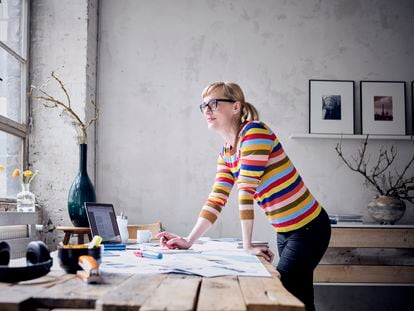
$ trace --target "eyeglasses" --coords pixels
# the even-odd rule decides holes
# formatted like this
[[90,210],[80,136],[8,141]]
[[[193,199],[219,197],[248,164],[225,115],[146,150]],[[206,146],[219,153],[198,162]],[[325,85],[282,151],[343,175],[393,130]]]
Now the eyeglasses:
[[236,102],[235,100],[227,99],[212,99],[207,102],[208,103],[203,102],[199,107],[202,114],[203,113],[208,109],[211,111],[212,111],[216,110],[219,103],[219,102],[223,102],[232,103]]

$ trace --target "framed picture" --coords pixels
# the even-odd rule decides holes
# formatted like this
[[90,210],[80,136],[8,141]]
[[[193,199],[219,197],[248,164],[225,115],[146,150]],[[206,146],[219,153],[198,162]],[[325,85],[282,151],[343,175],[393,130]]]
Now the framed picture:
[[406,123],[405,82],[401,81],[360,81],[361,99],[362,131],[363,134],[385,135],[406,135]]
[[355,92],[354,81],[344,80],[313,80],[309,80],[309,133],[330,134],[354,134],[354,96]]

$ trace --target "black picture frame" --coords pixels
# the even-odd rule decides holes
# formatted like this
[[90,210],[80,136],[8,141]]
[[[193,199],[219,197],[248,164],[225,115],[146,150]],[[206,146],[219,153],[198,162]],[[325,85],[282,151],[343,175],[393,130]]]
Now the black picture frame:
[[361,120],[361,130],[363,135],[379,135],[402,136],[407,134],[408,121],[407,116],[406,91],[406,85],[405,81],[384,81],[364,80],[360,82],[360,98]]
[[[309,134],[340,134],[351,135],[355,134],[355,81],[351,80],[337,80],[315,79],[309,79]],[[329,102],[334,101],[333,109],[326,109],[327,106],[326,101],[330,98]]]

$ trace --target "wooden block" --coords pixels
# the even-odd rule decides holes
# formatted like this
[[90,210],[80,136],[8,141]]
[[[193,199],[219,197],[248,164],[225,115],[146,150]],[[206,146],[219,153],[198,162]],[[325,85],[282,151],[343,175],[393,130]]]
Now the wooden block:
[[374,265],[370,266],[364,265],[318,265],[314,273],[314,282],[319,283],[325,282],[330,283],[401,283],[414,284],[414,266],[378,266]]
[[231,277],[203,278],[198,301],[197,310],[203,311],[218,310],[247,310],[237,278],[233,276]]
[[414,248],[414,229],[392,228],[332,228],[332,233],[329,247],[356,247],[379,248]]
[[134,275],[108,293],[99,298],[96,303],[96,310],[107,311],[119,310],[122,308],[128,308],[128,310],[139,310],[143,304],[154,292],[166,277],[166,275]]
[[272,310],[295,311],[304,310],[304,304],[301,302],[284,288],[279,278],[272,278],[242,277],[238,277],[240,286],[244,300],[248,310]]
[[200,282],[201,278],[193,276],[174,275],[170,275],[164,279],[156,289],[152,293],[139,310],[194,310],[197,299]]
[[34,305],[39,308],[95,308],[95,301],[97,300],[105,294],[111,291],[131,276],[128,274],[102,274],[103,284],[93,285],[95,284],[87,284],[79,278],[75,277],[68,280],[66,282],[60,283],[50,288],[48,288],[34,295],[32,300]]

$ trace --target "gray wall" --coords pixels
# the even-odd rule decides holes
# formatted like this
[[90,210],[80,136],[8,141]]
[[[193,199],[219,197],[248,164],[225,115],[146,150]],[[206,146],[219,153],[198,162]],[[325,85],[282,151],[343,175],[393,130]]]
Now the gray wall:
[[[310,189],[330,213],[361,213],[368,219],[366,205],[375,193],[362,186],[363,178],[347,169],[333,150],[338,139],[290,139],[290,134],[308,132],[308,80],[312,78],[363,80],[397,80],[410,81],[414,79],[414,66],[413,1],[359,1],[102,1],[100,9],[100,34],[98,72],[98,100],[102,111],[98,126],[97,157],[97,187],[99,200],[114,202],[118,211],[125,210],[133,223],[146,223],[160,219],[167,229],[183,234],[189,232],[210,189],[215,173],[215,161],[222,142],[216,134],[209,131],[198,109],[201,91],[208,83],[218,80],[236,81],[244,88],[247,100],[255,104],[261,113],[262,119],[273,127]],[[211,235],[216,236],[241,236],[236,201],[233,196]],[[399,153],[398,166],[405,164],[413,150],[411,142],[396,142],[388,140],[369,143],[374,153],[381,145],[397,144]],[[258,239],[274,240],[274,233],[258,208],[254,236]],[[362,141],[348,140],[343,142],[344,151],[349,157]],[[412,222],[414,217],[413,208],[409,209],[402,222]],[[357,82],[357,100],[359,103],[359,88]]]
[[[100,35],[98,65],[98,97],[101,113],[97,129],[97,190],[99,201],[114,202],[118,212],[127,212],[131,223],[148,223],[160,219],[167,229],[185,235],[190,231],[209,192],[215,174],[215,162],[222,140],[209,130],[198,109],[202,89],[209,83],[219,80],[236,81],[244,88],[247,100],[255,104],[261,113],[262,119],[273,127],[310,189],[330,213],[360,213],[368,220],[366,205],[375,193],[362,186],[363,178],[346,168],[335,153],[336,139],[290,139],[291,133],[305,133],[308,129],[308,80],[313,78],[357,80],[356,97],[359,104],[359,80],[397,80],[410,81],[414,79],[414,42],[413,1],[401,1],[184,1],[100,1]],[[410,290],[385,287],[331,287],[317,286],[316,303],[320,310],[408,310]],[[219,220],[209,236],[241,236],[234,192]],[[397,145],[399,154],[397,165],[401,169],[414,150],[411,143],[387,140],[370,142],[370,149],[374,154],[380,146]],[[274,250],[275,234],[258,208],[253,238],[271,241]],[[355,152],[361,141],[348,140],[343,142],[344,152],[349,156]],[[401,223],[414,223],[414,209],[410,206]],[[411,103],[411,95],[408,91],[407,103]]]

